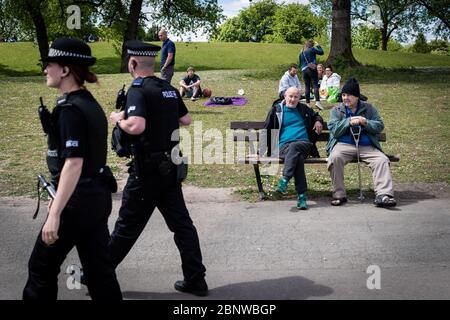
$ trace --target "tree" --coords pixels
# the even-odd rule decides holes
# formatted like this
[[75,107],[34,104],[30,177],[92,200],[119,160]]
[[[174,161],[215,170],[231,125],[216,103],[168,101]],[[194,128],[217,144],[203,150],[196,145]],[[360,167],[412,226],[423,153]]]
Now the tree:
[[279,6],[274,0],[262,0],[251,4],[248,8],[246,8],[241,10],[237,16],[229,19],[221,26],[219,28],[213,37],[215,40],[224,41],[235,41],[246,42],[250,41],[257,42],[261,42],[263,38],[273,34],[273,30],[272,29],[275,17],[275,14]]
[[426,41],[424,34],[420,32],[418,35],[414,44],[412,47],[413,52],[420,53],[429,53],[431,50]]
[[364,24],[360,24],[357,28],[352,28],[352,44],[354,47],[368,49],[376,50],[379,48],[381,40],[381,34],[380,30],[376,28],[370,27]]
[[448,33],[450,29],[450,6],[448,0],[417,0],[417,3],[421,5],[427,9],[429,15],[438,18],[442,22],[443,26],[438,26],[438,30],[446,28]]
[[[153,11],[149,15],[153,22],[161,25],[165,25],[176,34],[181,34],[187,31],[194,32],[201,29],[208,33],[212,32],[216,26],[223,18],[221,7],[217,5],[217,0],[180,0],[176,1],[170,0],[147,0],[146,3]],[[122,48],[122,55],[121,72],[126,72],[126,63],[125,59],[126,55],[125,42],[131,40],[138,38],[138,28],[140,20],[148,20],[146,15],[141,14],[143,0],[131,0],[129,7],[124,34]]]
[[[381,50],[387,50],[387,43],[395,31],[397,39],[409,35],[412,30],[420,30],[426,26],[429,21],[422,10],[420,10],[416,0],[400,0],[396,1],[384,0],[353,0],[351,3],[351,11],[352,19],[356,22],[360,20],[371,24],[379,29],[381,33]],[[328,7],[331,5],[328,0],[311,0],[312,5],[318,10],[323,11],[326,15],[329,11]]]
[[400,0],[396,1],[382,0],[360,0],[355,2],[355,6],[353,11],[356,18],[369,22],[380,29],[381,33],[381,49],[386,51],[388,42],[394,31],[409,30],[412,28],[417,29],[419,26],[419,22],[422,17],[415,3],[415,0]]
[[272,0],[263,0],[253,4],[249,7],[240,11],[238,16],[228,19],[221,25],[213,36],[213,40],[224,41],[236,41],[245,42],[250,41],[259,42],[264,41],[268,42],[299,43],[305,39],[312,38],[324,33],[326,26],[326,20],[312,13],[310,6],[294,3],[286,5],[276,3]]
[[43,0],[25,0],[25,10],[30,16],[32,20],[35,27],[36,35],[37,40],[41,59],[47,56],[49,48],[47,30],[46,24],[44,18],[42,14],[41,7]]
[[330,53],[325,64],[340,65],[351,67],[359,65],[359,62],[353,57],[352,48],[350,13],[351,7],[350,0],[332,0],[332,29]]
[[282,39],[286,42],[291,43],[300,43],[305,41],[303,40],[313,38],[325,32],[327,22],[325,18],[319,17],[312,13],[309,5],[304,5],[294,3],[282,6],[276,10],[273,29],[274,38]]

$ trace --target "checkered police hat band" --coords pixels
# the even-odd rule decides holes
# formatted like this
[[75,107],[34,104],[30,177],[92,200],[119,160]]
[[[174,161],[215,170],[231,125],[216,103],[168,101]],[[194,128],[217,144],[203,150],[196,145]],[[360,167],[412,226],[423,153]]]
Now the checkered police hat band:
[[73,57],[90,59],[93,57],[86,55],[70,52],[64,51],[52,48],[50,48],[48,53],[48,57]]
[[140,51],[127,49],[127,53],[130,55],[145,56],[157,56],[158,52],[156,51]]

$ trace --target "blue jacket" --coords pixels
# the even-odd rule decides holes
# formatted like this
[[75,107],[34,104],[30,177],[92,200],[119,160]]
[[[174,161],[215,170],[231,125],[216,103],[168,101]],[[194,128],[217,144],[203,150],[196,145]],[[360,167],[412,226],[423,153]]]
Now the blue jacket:
[[301,67],[301,71],[305,70],[307,67],[308,63],[312,63],[317,64],[316,57],[316,55],[323,55],[324,53],[323,49],[322,49],[319,44],[318,46],[309,48],[306,50],[302,51],[299,55],[299,64]]

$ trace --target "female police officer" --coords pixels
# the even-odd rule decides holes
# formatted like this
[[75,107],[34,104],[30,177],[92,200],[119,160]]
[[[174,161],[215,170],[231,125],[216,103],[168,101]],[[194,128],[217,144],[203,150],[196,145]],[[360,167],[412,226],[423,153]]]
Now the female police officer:
[[58,89],[64,95],[57,100],[57,104],[51,115],[51,126],[48,138],[49,149],[47,155],[47,163],[52,177],[52,181],[56,186],[56,198],[50,203],[47,219],[39,235],[29,261],[29,277],[23,292],[23,299],[57,299],[57,278],[62,263],[73,247],[77,248],[91,298],[95,300],[118,300],[122,298],[114,269],[107,252],[109,237],[107,222],[112,206],[110,189],[108,184],[113,178],[108,167],[105,167],[107,151],[107,120],[101,107],[87,89],[83,86],[84,82],[97,82],[96,75],[88,71],[88,67],[94,64],[95,60],[88,45],[79,40],[68,38],[61,38],[53,41],[47,57],[42,60],[46,65],[47,86]]

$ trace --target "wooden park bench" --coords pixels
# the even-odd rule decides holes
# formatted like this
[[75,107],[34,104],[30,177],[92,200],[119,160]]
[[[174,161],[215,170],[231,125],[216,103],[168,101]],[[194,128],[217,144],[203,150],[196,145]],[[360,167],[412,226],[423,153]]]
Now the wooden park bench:
[[[232,121],[230,124],[230,129],[234,130],[234,141],[247,141],[251,142],[250,147],[251,153],[244,158],[238,159],[238,163],[243,164],[253,164],[260,199],[263,200],[267,197],[263,188],[259,166],[260,164],[275,163],[283,164],[283,160],[277,157],[258,156],[253,143],[258,142],[260,137],[259,130],[264,129],[264,121]],[[319,158],[312,158],[310,157],[304,160],[304,164],[327,164],[328,158],[323,157]],[[329,137],[329,132],[326,121],[325,123],[324,121],[323,130],[318,139],[318,141],[328,141]],[[383,132],[378,135],[378,139],[381,143],[386,141],[386,133]],[[399,156],[387,155],[391,162],[397,162],[400,160]],[[358,163],[356,158],[350,162],[352,162],[353,163]]]

